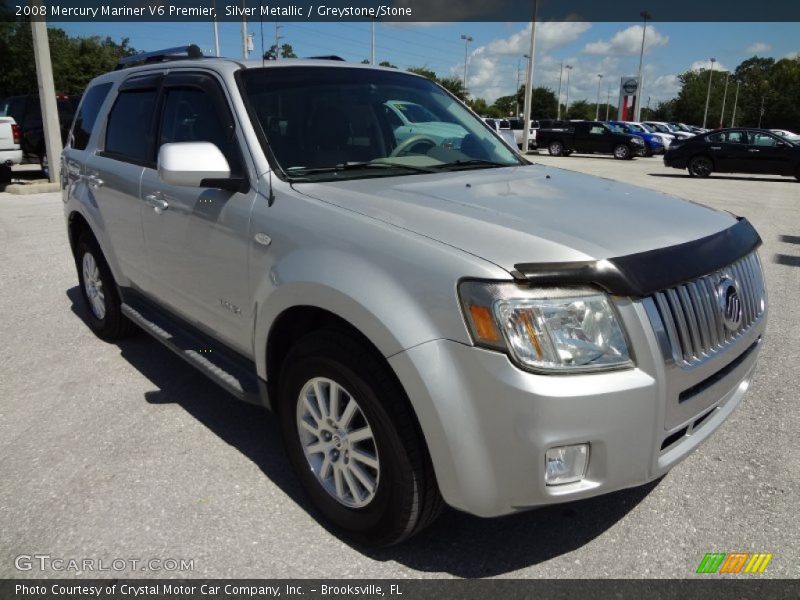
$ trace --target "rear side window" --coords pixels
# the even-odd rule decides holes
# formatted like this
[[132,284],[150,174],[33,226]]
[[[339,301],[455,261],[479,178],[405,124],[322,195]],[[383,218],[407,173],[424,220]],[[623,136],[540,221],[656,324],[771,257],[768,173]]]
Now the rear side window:
[[87,147],[99,110],[108,94],[112,86],[111,82],[93,86],[93,87],[87,90],[85,94],[73,126],[72,137],[72,148],[79,150],[83,150]]
[[157,93],[157,89],[133,89],[120,92],[119,96],[110,112],[106,131],[105,152],[112,154],[116,158],[136,163],[149,163],[153,161],[150,155],[150,143],[152,123],[152,119]]

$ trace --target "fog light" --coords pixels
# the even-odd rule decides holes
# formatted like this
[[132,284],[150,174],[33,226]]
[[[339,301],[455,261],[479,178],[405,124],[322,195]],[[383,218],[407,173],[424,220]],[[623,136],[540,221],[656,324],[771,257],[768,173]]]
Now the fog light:
[[546,453],[546,466],[545,479],[546,485],[560,485],[580,481],[584,476],[588,462],[589,444],[579,444],[548,449]]

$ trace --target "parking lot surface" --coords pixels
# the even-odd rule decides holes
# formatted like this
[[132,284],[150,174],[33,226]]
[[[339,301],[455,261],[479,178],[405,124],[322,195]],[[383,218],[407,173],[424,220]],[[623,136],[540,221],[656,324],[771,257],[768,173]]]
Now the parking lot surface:
[[[746,216],[760,232],[770,305],[769,331],[750,392],[735,413],[707,443],[659,482],[637,489],[489,521],[447,510],[432,528],[401,546],[379,550],[354,547],[333,536],[314,518],[283,453],[276,418],[234,400],[144,333],[117,345],[104,343],[88,331],[67,241],[59,193],[19,196],[0,193],[0,315],[0,577],[110,576],[388,578],[439,577],[692,577],[705,552],[759,551],[775,554],[763,577],[797,577],[800,561],[797,499],[800,492],[800,413],[797,400],[800,383],[800,183],[786,177],[717,176],[701,181],[664,167],[658,157],[627,161],[573,155],[569,157],[530,156],[532,161],[642,185]],[[19,571],[14,566],[16,556],[38,554],[65,559],[121,560],[184,559],[193,561],[192,571],[144,571],[127,567],[121,571]]]

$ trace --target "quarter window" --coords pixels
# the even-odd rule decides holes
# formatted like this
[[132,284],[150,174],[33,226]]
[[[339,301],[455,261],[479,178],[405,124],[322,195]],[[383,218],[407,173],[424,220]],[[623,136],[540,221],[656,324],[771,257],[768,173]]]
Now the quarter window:
[[100,108],[105,100],[111,88],[112,83],[105,83],[90,88],[85,94],[73,126],[72,135],[72,148],[79,150],[83,150],[87,147],[90,136]]

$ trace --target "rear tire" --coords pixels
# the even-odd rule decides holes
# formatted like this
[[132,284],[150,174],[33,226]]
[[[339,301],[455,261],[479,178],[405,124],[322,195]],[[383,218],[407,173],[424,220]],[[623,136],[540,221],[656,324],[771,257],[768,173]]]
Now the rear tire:
[[689,160],[687,168],[690,176],[704,178],[709,176],[713,171],[713,163],[709,157],[703,156],[696,156]]
[[75,245],[74,254],[82,297],[88,313],[87,320],[90,328],[97,336],[106,341],[114,341],[128,337],[137,331],[137,326],[121,313],[121,302],[116,283],[96,240],[91,234],[83,232]]
[[564,146],[562,142],[558,141],[551,141],[548,147],[549,155],[559,157],[564,155]]
[[312,333],[302,339],[290,350],[280,376],[278,402],[281,425],[288,456],[305,491],[322,516],[338,533],[357,542],[383,546],[397,543],[421,531],[437,518],[443,504],[423,438],[404,392],[381,357],[368,347],[343,333],[326,330]]

